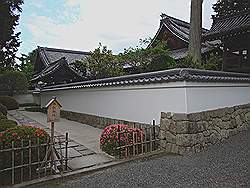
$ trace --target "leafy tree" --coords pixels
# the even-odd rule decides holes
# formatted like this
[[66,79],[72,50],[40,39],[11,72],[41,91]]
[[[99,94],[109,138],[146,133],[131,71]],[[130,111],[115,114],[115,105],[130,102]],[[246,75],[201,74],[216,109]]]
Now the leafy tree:
[[198,69],[211,70],[220,71],[222,66],[222,59],[221,55],[217,54],[213,52],[209,54],[208,53],[208,57],[202,59],[202,62],[198,64],[193,61],[193,58],[189,55],[179,61],[176,65],[177,68],[191,68]]
[[122,63],[118,61],[116,56],[111,53],[113,52],[106,47],[108,46],[102,46],[100,42],[98,49],[97,47],[93,52],[89,53],[91,54],[87,58],[80,61],[76,61],[74,62],[74,66],[83,73],[86,72],[86,76],[90,79],[94,79],[105,78],[110,77],[123,75],[123,67]]
[[237,12],[241,12],[247,10],[249,10],[249,1],[247,0],[223,0],[219,1],[213,5],[213,8],[216,14],[214,17],[217,18],[223,17]]
[[26,77],[23,73],[18,71],[12,71],[7,71],[2,74],[0,74],[0,87],[2,91],[7,91],[9,96],[13,96],[14,92],[19,92],[26,91],[28,87],[28,82]]
[[80,72],[83,77],[87,77],[88,62],[88,59],[80,59],[82,60],[77,60],[73,62],[73,66],[76,71]]
[[31,80],[33,76],[34,72],[34,66],[33,62],[34,64],[36,57],[36,50],[31,51],[33,52],[28,53],[28,55],[22,54],[22,57],[20,59],[21,63],[18,67],[18,68],[26,77],[28,81],[30,87],[31,85]]
[[208,58],[204,60],[203,59],[202,68],[206,70],[211,70],[220,71],[222,68],[222,56],[219,54],[217,54],[213,52],[211,53],[210,53]]
[[14,66],[16,57],[16,52],[17,52],[21,42],[19,40],[20,32],[16,33],[14,31],[17,25],[18,25],[19,17],[20,17],[19,13],[22,12],[21,5],[23,4],[23,0],[1,0],[0,3],[0,64],[1,68],[10,66],[10,67]]
[[175,67],[175,61],[169,56],[169,52],[167,46],[164,42],[158,41],[155,47],[146,48],[142,47],[145,46],[150,43],[150,39],[143,39],[145,40],[140,40],[140,46],[135,48],[130,47],[130,48],[124,50],[124,53],[119,54],[119,61],[124,62],[131,67],[132,67],[133,73],[137,73],[155,71],[169,69]]

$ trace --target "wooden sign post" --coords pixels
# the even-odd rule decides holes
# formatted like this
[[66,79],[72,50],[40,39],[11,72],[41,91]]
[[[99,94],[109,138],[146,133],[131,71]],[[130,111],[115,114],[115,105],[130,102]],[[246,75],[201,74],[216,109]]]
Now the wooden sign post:
[[55,97],[51,99],[46,106],[47,110],[47,122],[50,123],[51,123],[51,141],[50,139],[51,144],[48,151],[49,153],[49,158],[50,158],[53,164],[51,165],[53,169],[57,172],[58,172],[57,166],[57,162],[53,162],[55,160],[56,156],[56,152],[54,146],[54,128],[55,122],[59,122],[60,120],[60,108],[62,107],[61,105],[56,98],[57,97]]

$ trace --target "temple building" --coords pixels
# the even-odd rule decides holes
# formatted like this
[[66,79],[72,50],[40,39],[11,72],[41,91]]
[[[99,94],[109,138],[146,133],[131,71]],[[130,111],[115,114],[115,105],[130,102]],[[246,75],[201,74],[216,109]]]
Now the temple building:
[[33,77],[31,81],[35,84],[50,85],[75,82],[83,80],[83,74],[76,70],[72,64],[74,61],[79,60],[85,59],[89,54],[89,52],[76,51],[72,50],[58,49],[55,48],[39,47],[39,45],[36,51],[37,53],[36,59],[34,63],[34,73]]
[[[249,43],[250,39],[249,32],[250,25],[249,20],[249,8],[246,11],[234,12],[228,15],[219,17],[214,16],[212,26],[210,30],[202,28],[202,41],[201,50],[203,58],[207,58],[211,52],[219,53],[223,53],[223,61],[222,70],[225,71],[250,73],[250,64],[248,55],[249,53]],[[85,59],[91,54],[89,52],[77,51],[43,47],[37,47],[37,56],[34,65],[35,73],[32,80],[34,84],[52,85],[76,82],[84,80],[86,77],[73,66],[73,61]],[[174,60],[178,61],[184,58],[188,55],[189,35],[190,27],[189,23],[167,15],[162,13],[161,17],[159,29],[148,47],[154,47],[158,41],[164,41],[169,48],[169,54]],[[126,64],[124,67],[125,71],[129,72],[130,67],[126,67]]]
[[250,12],[249,8],[242,11],[236,11],[219,17],[213,16],[213,23],[211,29],[203,35],[203,40],[208,41],[221,40],[221,47],[223,50],[223,63],[222,70],[225,71],[241,72],[250,73],[249,49],[250,47],[250,15],[249,17]]
[[[160,25],[158,30],[152,41],[149,46],[149,47],[153,47],[156,45],[158,41],[164,41],[168,47],[170,51],[170,56],[177,61],[187,56],[188,55],[189,35],[190,27],[190,23],[181,20],[167,15],[166,14],[162,14],[161,16]],[[211,42],[206,42],[202,43],[202,47],[201,51],[203,55],[203,56],[215,49],[216,45],[217,45],[218,41],[213,41]],[[206,34],[209,30],[202,28],[202,34]]]

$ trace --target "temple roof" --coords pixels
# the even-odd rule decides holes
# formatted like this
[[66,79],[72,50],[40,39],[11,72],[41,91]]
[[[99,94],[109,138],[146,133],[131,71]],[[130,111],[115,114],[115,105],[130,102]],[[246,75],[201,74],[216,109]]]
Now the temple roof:
[[[188,57],[188,48],[183,48],[181,49],[180,49],[169,51],[169,56],[173,58],[175,60],[179,60],[185,58],[187,55]],[[212,46],[203,46],[201,49],[201,53],[204,54],[208,52],[213,50],[215,48]]]
[[217,39],[223,36],[228,36],[233,35],[239,33],[245,32],[249,32],[250,30],[250,18],[249,14],[250,12],[248,9],[248,11],[234,15],[227,16],[222,18],[215,18],[212,25],[211,29],[206,33],[203,36],[208,40],[212,40]]
[[[156,39],[158,35],[162,29],[167,29],[173,34],[182,40],[187,43],[189,42],[189,37],[190,23],[184,21],[167,15],[166,14],[162,14],[161,16],[162,18],[160,21],[160,26],[158,30],[151,43],[152,44]],[[208,32],[208,30],[204,28],[202,28],[202,32],[203,34],[207,32]]]
[[38,46],[38,52],[42,59],[45,64],[45,66],[47,66],[63,57],[65,57],[68,63],[70,64],[77,60],[83,59],[90,54],[89,52],[77,51],[73,50],[59,49],[54,48],[42,47]]
[[[78,81],[82,79],[82,77],[71,67],[70,66],[67,61],[65,57],[63,57],[58,60],[54,62],[49,64],[49,66],[48,66],[40,72],[34,75],[32,79],[31,80],[32,82],[36,82],[42,80],[46,78],[51,78],[52,75],[54,75],[58,74],[58,72],[62,71],[61,69],[63,68],[63,72],[60,73],[64,74],[63,78],[58,78],[61,82],[64,78],[65,80],[63,81],[68,81],[67,79],[67,75],[70,75],[70,78],[68,78],[74,80],[78,80]],[[52,79],[51,81],[57,81]]]
[[134,85],[140,85],[157,83],[161,83],[181,81],[205,82],[225,82],[250,83],[250,75],[248,74],[236,73],[216,71],[203,70],[184,68],[175,69],[160,71],[145,73],[131,75],[127,75],[118,77],[106,78],[102,79],[85,81],[72,83],[49,86],[44,87],[41,91],[46,91],[61,90],[70,89],[91,88],[112,87],[116,87]]

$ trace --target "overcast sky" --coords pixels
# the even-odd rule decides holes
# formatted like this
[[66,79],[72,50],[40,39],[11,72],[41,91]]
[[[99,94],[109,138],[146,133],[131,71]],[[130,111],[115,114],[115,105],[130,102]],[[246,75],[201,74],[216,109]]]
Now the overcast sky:
[[[26,54],[34,49],[38,46],[42,46],[89,51],[97,47],[99,42],[106,45],[116,53],[122,52],[124,48],[138,45],[139,39],[143,39],[149,37],[153,38],[159,26],[160,20],[160,14],[164,13],[189,22],[190,6],[190,0],[24,0],[23,11],[21,14],[20,25],[18,29],[22,31],[21,38],[22,43],[20,49],[20,53]],[[211,16],[213,13],[212,6],[217,0],[204,0],[203,7],[203,27],[210,28],[211,24]]]

